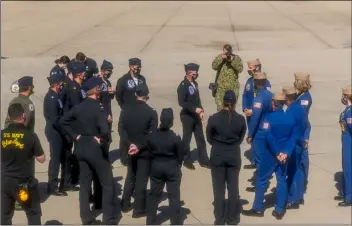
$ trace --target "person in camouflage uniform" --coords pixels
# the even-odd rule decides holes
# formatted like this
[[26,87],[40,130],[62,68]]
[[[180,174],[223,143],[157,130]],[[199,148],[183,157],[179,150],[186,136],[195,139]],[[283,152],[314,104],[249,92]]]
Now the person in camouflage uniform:
[[218,77],[216,83],[216,87],[215,100],[217,107],[218,111],[222,109],[223,105],[223,97],[225,93],[230,90],[234,91],[238,100],[240,86],[238,78],[243,69],[243,63],[241,58],[237,55],[232,54],[232,49],[231,45],[227,44],[223,47],[223,53],[217,56],[212,63],[212,69],[218,72]]

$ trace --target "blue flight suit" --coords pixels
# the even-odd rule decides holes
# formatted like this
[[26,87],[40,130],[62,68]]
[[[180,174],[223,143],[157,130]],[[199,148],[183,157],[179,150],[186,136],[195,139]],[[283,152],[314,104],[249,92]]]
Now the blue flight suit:
[[[300,103],[301,107],[305,110],[308,115],[309,115],[309,111],[311,107],[312,103],[312,98],[309,91],[307,91],[303,93],[295,100]],[[306,148],[303,149],[302,156],[301,161],[302,161],[305,179],[304,180],[305,186],[306,186],[308,182],[309,164],[309,158],[308,149]],[[305,139],[309,140],[310,136],[311,126],[309,119],[307,128],[305,132],[304,139]]]
[[254,98],[252,109],[253,109],[253,113],[248,127],[248,136],[252,138],[252,148],[255,164],[257,169],[259,169],[260,161],[260,154],[265,144],[265,131],[259,127],[262,121],[267,114],[272,111],[271,107],[271,103],[272,93],[268,90],[264,88],[260,88],[258,91],[258,95]]
[[[253,101],[254,99],[257,95],[257,93],[254,88],[254,79],[252,75],[247,81],[245,85],[245,86],[242,97],[242,110],[244,113],[245,109],[253,110],[252,109]],[[271,85],[269,81],[267,80],[266,79],[265,88],[270,91],[271,89]],[[251,116],[246,116],[247,127],[249,126],[249,122],[251,118]],[[255,162],[254,157],[254,155],[252,155],[251,163],[253,164]]]
[[304,192],[304,188],[305,176],[302,160],[302,155],[305,148],[305,139],[309,122],[308,119],[308,115],[306,111],[300,106],[300,102],[295,101],[287,108],[286,112],[292,115],[295,120],[295,127],[294,131],[295,139],[295,148],[291,156],[288,167],[288,179],[289,193],[287,203],[299,203],[301,199],[303,199]]
[[295,147],[294,143],[296,142],[294,132],[295,120],[291,114],[287,113],[280,107],[273,112],[268,114],[259,127],[264,131],[265,131],[264,150],[261,154],[261,163],[257,174],[255,195],[255,199],[253,205],[253,209],[257,211],[264,211],[264,195],[271,175],[275,172],[277,180],[276,193],[276,200],[275,211],[280,214],[285,211],[285,207],[287,195],[287,184],[286,180],[287,170],[287,163],[281,164],[277,159],[277,157],[281,152],[290,156]]
[[344,111],[341,113],[340,118],[340,122],[342,134],[341,138],[342,144],[342,159],[343,179],[343,187],[342,191],[340,191],[346,203],[351,203],[352,201],[352,145],[352,105],[347,107],[346,107]]

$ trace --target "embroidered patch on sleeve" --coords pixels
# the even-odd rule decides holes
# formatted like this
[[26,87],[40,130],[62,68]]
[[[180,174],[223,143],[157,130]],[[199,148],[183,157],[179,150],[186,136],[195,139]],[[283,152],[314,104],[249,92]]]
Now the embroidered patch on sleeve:
[[347,118],[346,120],[347,124],[352,124],[352,118]]
[[301,100],[301,105],[307,106],[309,103],[309,101],[307,100]]
[[269,123],[264,123],[263,125],[263,129],[268,129],[269,127]]
[[261,106],[262,104],[258,102],[255,102],[254,104],[254,108],[261,108]]

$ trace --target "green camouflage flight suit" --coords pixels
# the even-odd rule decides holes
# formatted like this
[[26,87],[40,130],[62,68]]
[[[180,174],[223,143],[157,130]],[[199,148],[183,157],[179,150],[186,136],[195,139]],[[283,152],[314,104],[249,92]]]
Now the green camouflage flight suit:
[[[19,103],[24,108],[25,114],[25,120],[24,124],[27,129],[33,132],[34,132],[35,120],[35,111],[33,103],[28,97],[20,94],[12,100],[9,105],[10,107],[10,105]],[[6,129],[11,122],[9,119],[9,118],[8,114],[5,120],[5,127]]]
[[[240,85],[238,80],[239,76],[243,69],[243,63],[241,59],[238,55],[235,55],[231,62],[227,63],[224,64],[221,69],[220,72],[217,82],[217,91],[215,97],[215,102],[217,106],[218,111],[222,109],[223,105],[223,99],[225,92],[229,90],[233,90],[235,93],[238,101]],[[212,63],[212,66],[213,70],[217,71],[221,65],[221,64],[223,60],[221,54],[216,57]]]

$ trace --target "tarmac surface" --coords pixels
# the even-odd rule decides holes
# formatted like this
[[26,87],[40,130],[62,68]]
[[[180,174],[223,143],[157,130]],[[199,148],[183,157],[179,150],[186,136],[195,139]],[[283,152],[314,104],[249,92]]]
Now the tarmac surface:
[[[215,113],[216,107],[207,85],[214,80],[215,73],[211,68],[211,63],[215,56],[220,53],[225,42],[232,44],[236,53],[241,56],[245,67],[240,75],[241,91],[248,77],[246,65],[247,60],[260,58],[274,91],[293,83],[293,73],[297,71],[311,72],[313,103],[310,114],[312,129],[309,153],[311,162],[308,189],[304,203],[299,210],[289,210],[282,221],[275,220],[271,215],[274,195],[267,193],[267,208],[264,218],[241,217],[241,224],[351,224],[351,208],[339,208],[333,198],[337,193],[336,185],[341,174],[341,146],[338,119],[343,107],[340,101],[341,88],[351,83],[351,2],[320,2],[316,1],[300,2],[170,2],[85,2],[81,1],[63,2],[1,2],[2,15],[1,20],[1,129],[5,120],[8,104],[15,95],[9,89],[12,82],[25,75],[34,76],[35,94],[31,97],[36,109],[36,131],[40,138],[47,157],[45,164],[36,164],[36,176],[39,180],[42,191],[42,223],[55,220],[65,224],[81,224],[79,212],[78,192],[70,192],[68,197],[47,197],[44,193],[46,184],[49,155],[48,144],[44,134],[45,123],[42,112],[43,99],[48,87],[47,77],[57,58],[63,55],[74,57],[76,53],[81,51],[101,64],[104,58],[115,64],[114,73],[111,79],[114,87],[118,78],[128,70],[128,58],[141,57],[143,66],[142,74],[146,76],[151,92],[149,102],[159,113],[163,107],[172,107],[175,112],[174,130],[182,135],[181,123],[178,116],[179,108],[177,102],[176,89],[184,74],[183,65],[192,61],[201,64],[198,79],[202,101],[206,115],[205,126],[209,115]],[[184,168],[181,189],[181,197],[185,204],[182,212],[185,218],[185,224],[213,224],[214,220],[212,203],[213,197],[210,171],[196,166],[196,171],[191,171]],[[245,209],[250,209],[255,195],[244,190],[250,183],[246,181],[252,174],[252,170],[240,170],[240,193]],[[113,99],[114,131],[111,155],[114,160],[118,158],[118,144],[117,123],[120,110]],[[113,164],[115,176],[121,190],[127,170],[117,159]],[[130,212],[123,215],[120,224],[145,224],[145,218],[133,219]],[[13,224],[27,224],[25,214],[21,211],[16,211]],[[167,201],[162,201],[160,219],[167,224],[168,220]],[[245,153],[249,146],[243,142],[242,149],[243,155],[242,164],[248,164]],[[192,139],[192,148],[197,147]],[[272,180],[271,187],[275,186],[275,180]],[[239,100],[237,110],[242,105]]]

